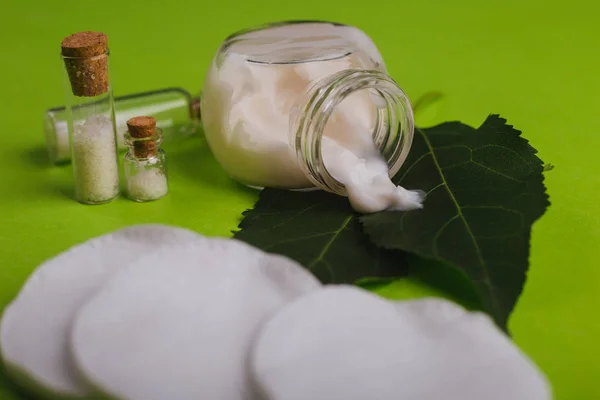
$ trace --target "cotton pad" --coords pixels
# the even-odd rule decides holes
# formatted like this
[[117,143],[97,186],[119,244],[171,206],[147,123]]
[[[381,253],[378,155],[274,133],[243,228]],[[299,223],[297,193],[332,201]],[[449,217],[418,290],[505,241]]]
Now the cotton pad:
[[132,261],[162,246],[190,241],[202,241],[201,236],[189,230],[159,225],[141,225],[123,229],[88,241],[72,248],[40,265],[29,277],[17,297],[5,310],[0,323],[0,351],[9,374],[16,380],[41,395],[78,398],[85,397],[88,392],[87,386],[80,378],[73,367],[68,348],[69,335],[74,314],[104,283],[111,275]]
[[538,370],[487,317],[479,313],[470,313],[443,300],[407,301],[394,303],[357,288],[345,286],[329,286],[301,298],[282,309],[263,326],[252,351],[251,362],[251,374],[259,391],[265,400],[366,400],[408,399],[413,400],[547,400],[551,398],[550,390],[543,376]]
[[252,398],[253,390],[247,379],[247,354],[258,327],[267,317],[293,299],[320,287],[319,282],[296,262],[280,256],[270,255],[235,239],[209,239],[205,241],[162,249],[138,261],[120,272],[79,312],[72,330],[72,352],[79,370],[93,386],[111,398],[133,400],[244,400]]

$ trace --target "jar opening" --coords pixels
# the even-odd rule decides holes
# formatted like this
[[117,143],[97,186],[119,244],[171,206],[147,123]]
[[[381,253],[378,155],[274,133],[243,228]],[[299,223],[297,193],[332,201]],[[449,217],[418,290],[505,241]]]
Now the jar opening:
[[240,56],[250,63],[258,64],[279,65],[300,64],[314,62],[329,61],[346,58],[356,50],[348,39],[348,32],[352,29],[344,25],[322,21],[286,21],[259,26],[237,32],[226,39],[219,52],[233,54]]
[[330,21],[320,20],[283,20],[285,21],[280,21],[268,23],[247,28],[234,32],[225,39],[225,43],[232,41],[241,36],[250,34],[256,32],[262,31],[275,28],[284,27],[292,25],[303,25],[320,24],[329,25],[337,27],[342,27],[347,25],[340,23]]
[[381,154],[387,165],[390,178],[396,174],[408,155],[412,141],[414,126],[412,111],[408,98],[393,80],[383,72],[372,70],[343,70],[314,84],[300,102],[297,110],[293,113],[291,122],[293,137],[292,146],[295,150],[299,164],[305,174],[317,187],[341,195],[348,195],[344,183],[339,180],[339,168],[344,168],[344,160],[349,155],[358,159],[371,156],[370,152],[377,151]]

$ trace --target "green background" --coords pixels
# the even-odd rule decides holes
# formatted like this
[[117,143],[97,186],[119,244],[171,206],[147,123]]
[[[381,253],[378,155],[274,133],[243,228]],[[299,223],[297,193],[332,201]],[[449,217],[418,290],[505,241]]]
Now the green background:
[[[57,168],[46,165],[42,127],[43,110],[64,102],[59,48],[62,37],[80,30],[100,30],[108,33],[111,50],[112,81],[116,95],[170,86],[181,86],[193,92],[199,91],[212,56],[222,39],[235,30],[260,23],[288,19],[328,19],[355,25],[369,34],[378,45],[393,76],[413,100],[430,90],[443,91],[445,98],[416,121],[422,125],[457,119],[476,126],[490,113],[499,113],[524,132],[543,158],[557,167],[545,176],[553,205],[533,229],[530,277],[509,324],[516,343],[538,363],[552,381],[557,399],[600,399],[600,349],[598,241],[600,237],[600,173],[596,159],[600,138],[599,98],[600,92],[600,29],[597,24],[599,7],[597,2],[455,0],[451,1],[394,1],[306,0],[299,2],[229,0],[211,1],[139,1],[107,0],[95,2],[79,1],[4,1],[2,7],[1,41],[0,214],[0,310],[12,299],[29,273],[43,260],[85,239],[136,223],[157,222],[188,227],[208,235],[228,235],[235,227],[243,210],[251,206],[257,194],[230,181],[215,162],[202,138],[195,138],[170,156],[172,190],[167,198],[153,204],[138,204],[122,199],[104,206],[83,206],[71,200],[70,167]],[[391,284],[382,291],[397,298],[436,291],[417,279]],[[0,399],[18,399],[4,377],[0,378]]]

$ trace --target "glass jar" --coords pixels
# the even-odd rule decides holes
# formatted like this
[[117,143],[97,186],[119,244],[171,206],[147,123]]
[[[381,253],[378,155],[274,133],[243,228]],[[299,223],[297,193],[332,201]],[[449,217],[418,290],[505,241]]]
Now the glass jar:
[[113,95],[109,80],[109,71],[108,64],[109,52],[106,35],[98,32],[80,32],[63,39],[61,57],[64,63],[64,79],[67,128],[69,135],[76,199],[83,204],[103,204],[111,201],[119,196],[119,175]]
[[157,200],[165,196],[168,192],[168,183],[167,174],[166,155],[164,151],[160,146],[162,141],[162,130],[156,127],[151,136],[143,137],[135,137],[129,132],[125,132],[125,142],[129,149],[125,155],[123,160],[126,190],[126,194],[129,199],[138,202],[147,202]]
[[249,186],[294,189],[320,188],[340,195],[348,195],[343,171],[346,154],[344,150],[351,150],[361,159],[379,152],[388,177],[395,175],[405,160],[411,147],[414,127],[412,110],[408,98],[392,78],[387,75],[385,64],[376,46],[366,34],[357,28],[336,23],[312,21],[293,21],[271,24],[238,32],[227,38],[217,51],[206,78],[201,98],[202,120],[207,141],[218,161],[233,178]]
[[[199,96],[193,96],[185,90],[180,88],[167,88],[157,90],[115,97],[115,114],[117,134],[117,144],[119,151],[127,148],[124,137],[127,130],[126,121],[131,118],[138,115],[148,115],[156,118],[158,127],[162,129],[164,139],[167,143],[172,139],[190,136],[197,131],[200,124]],[[44,118],[44,131],[49,159],[52,164],[66,164],[72,161],[68,136],[66,107],[56,107],[46,111]],[[82,107],[92,107],[94,104],[86,104]]]

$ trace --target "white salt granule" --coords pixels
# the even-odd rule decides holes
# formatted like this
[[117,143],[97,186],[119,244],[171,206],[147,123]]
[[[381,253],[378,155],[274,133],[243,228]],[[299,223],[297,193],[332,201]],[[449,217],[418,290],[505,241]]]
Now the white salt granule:
[[135,167],[137,171],[127,177],[127,191],[128,197],[134,200],[144,201],[155,200],[164,197],[168,191],[168,186],[167,177],[163,171],[158,165],[154,165],[149,161],[137,161]]
[[[54,124],[56,139],[56,159],[59,161],[70,160],[71,157],[67,123],[64,121],[59,121]],[[126,121],[125,117],[117,117],[116,125],[117,133],[117,149],[122,150],[127,148],[124,137],[127,130]],[[73,125],[83,124],[85,121],[75,121]]]
[[118,195],[119,187],[119,181],[116,142],[111,120],[104,116],[91,116],[83,123],[74,125],[73,144],[73,164],[77,199],[86,203],[102,203],[112,199]]

